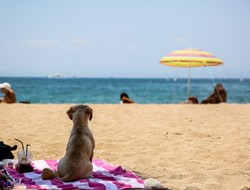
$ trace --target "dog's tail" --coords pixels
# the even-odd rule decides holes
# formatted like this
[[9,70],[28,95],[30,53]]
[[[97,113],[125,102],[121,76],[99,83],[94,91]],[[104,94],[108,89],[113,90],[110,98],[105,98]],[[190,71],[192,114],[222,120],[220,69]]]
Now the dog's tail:
[[57,172],[58,171],[54,171],[48,168],[44,168],[46,169],[43,169],[42,174],[42,178],[43,180],[50,179],[59,178],[59,176]]
[[57,179],[64,181],[62,182],[68,182],[72,181],[72,174],[68,174],[60,178]]
[[43,180],[52,179],[56,178],[65,182],[68,182],[72,180],[72,175],[70,174],[66,175],[62,177],[60,177],[57,171],[54,171],[48,168],[44,168],[46,169],[43,169],[42,174],[42,178]]

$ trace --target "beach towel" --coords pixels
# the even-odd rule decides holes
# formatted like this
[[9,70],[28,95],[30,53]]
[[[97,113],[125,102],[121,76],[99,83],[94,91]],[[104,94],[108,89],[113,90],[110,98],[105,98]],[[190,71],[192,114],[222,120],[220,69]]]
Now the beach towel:
[[115,166],[107,163],[103,160],[99,159],[94,159],[92,165],[93,163],[93,174],[94,178],[86,179],[79,180],[74,182],[63,182],[57,179],[47,180],[42,180],[41,175],[43,168],[49,168],[54,170],[57,168],[58,160],[41,160],[33,161],[32,165],[34,168],[34,172],[30,172],[21,174],[15,171],[14,169],[8,168],[7,169],[8,174],[16,181],[20,181],[20,184],[16,185],[21,186],[25,189],[37,189],[41,190],[50,189],[80,189],[109,190],[114,190],[132,188],[144,188],[143,180],[138,177],[132,172],[126,170],[121,166]]

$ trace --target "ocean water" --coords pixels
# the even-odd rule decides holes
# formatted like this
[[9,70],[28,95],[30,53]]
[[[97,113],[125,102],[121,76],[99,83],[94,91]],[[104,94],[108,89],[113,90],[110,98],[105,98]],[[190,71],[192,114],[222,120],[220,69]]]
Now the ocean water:
[[[115,104],[119,103],[120,93],[125,91],[136,103],[145,104],[171,104],[180,102],[187,99],[187,79],[146,79],[100,78],[62,78],[58,79],[40,78],[12,77],[0,77],[0,83],[5,82],[9,82],[16,93],[17,102],[24,101],[28,101],[32,103],[50,103],[54,104],[71,103],[98,104]],[[243,104],[250,103],[250,79],[238,80],[240,79],[191,79],[190,95],[197,97],[200,102],[213,92],[214,84],[217,83],[222,83],[227,91],[228,99],[227,103],[236,103]],[[3,96],[2,92],[0,96]]]

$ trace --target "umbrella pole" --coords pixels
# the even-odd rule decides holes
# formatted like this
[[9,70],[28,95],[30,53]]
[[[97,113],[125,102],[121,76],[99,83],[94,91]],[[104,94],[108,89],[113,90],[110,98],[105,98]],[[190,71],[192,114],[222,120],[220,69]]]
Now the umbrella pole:
[[188,82],[187,87],[188,85],[187,90],[187,100],[189,98],[190,94],[190,74],[191,70],[190,72],[190,67],[188,67]]

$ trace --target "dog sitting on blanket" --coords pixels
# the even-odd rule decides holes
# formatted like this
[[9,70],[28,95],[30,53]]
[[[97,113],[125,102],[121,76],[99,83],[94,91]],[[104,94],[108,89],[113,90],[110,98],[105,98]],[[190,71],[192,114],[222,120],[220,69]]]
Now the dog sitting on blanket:
[[73,120],[73,127],[67,144],[65,156],[62,158],[60,160],[57,167],[57,171],[54,171],[48,168],[43,169],[42,174],[42,179],[50,179],[57,178],[65,182],[75,181],[80,179],[93,177],[92,174],[93,167],[92,164],[93,155],[93,151],[95,147],[95,141],[92,133],[88,125],[88,120],[92,119],[93,110],[89,106],[85,105],[78,105],[70,107],[67,113],[70,119]]

